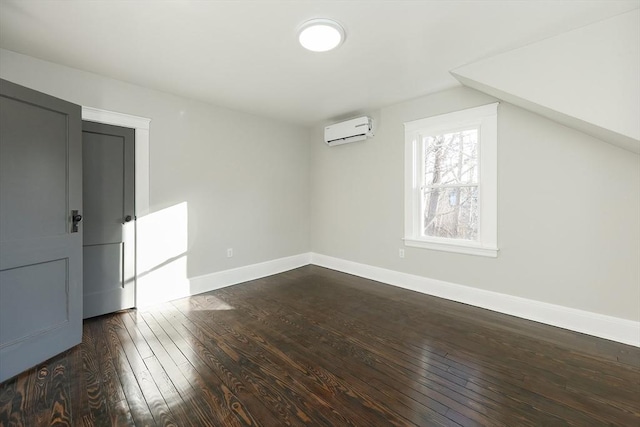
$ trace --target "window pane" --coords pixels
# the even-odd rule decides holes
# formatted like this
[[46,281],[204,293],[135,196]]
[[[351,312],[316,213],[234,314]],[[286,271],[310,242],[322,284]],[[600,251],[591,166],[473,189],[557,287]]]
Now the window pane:
[[425,185],[466,184],[478,182],[478,172],[477,145],[478,129],[472,129],[432,136],[424,138],[425,156]]
[[469,187],[439,188],[425,189],[424,194],[424,211],[422,232],[424,236],[461,239],[468,240],[477,240],[478,236],[478,186]]

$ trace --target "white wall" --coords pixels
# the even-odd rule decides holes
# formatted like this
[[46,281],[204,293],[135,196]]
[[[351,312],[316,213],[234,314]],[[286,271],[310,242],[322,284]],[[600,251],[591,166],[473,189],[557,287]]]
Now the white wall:
[[403,176],[404,122],[488,103],[496,99],[468,88],[460,87],[382,109],[371,113],[378,125],[376,136],[368,141],[333,147],[324,145],[320,126],[312,134],[311,173],[311,246],[313,252],[356,262],[501,293],[636,321],[640,320],[640,156],[606,143],[504,102],[500,105],[498,115],[498,171],[499,199],[498,240],[500,251],[497,259],[405,247],[406,259],[398,258],[398,249],[403,247]]
[[[186,202],[187,224],[180,221],[167,221],[159,226],[157,232],[180,236],[183,228],[187,227],[186,254],[172,252],[167,248],[160,252],[177,257],[186,255],[187,277],[191,277],[307,252],[309,248],[308,218],[309,194],[308,172],[309,164],[308,130],[304,128],[209,105],[18,54],[7,50],[0,50],[0,77],[77,104],[150,118],[150,214]],[[233,258],[226,258],[226,247],[235,249]],[[185,219],[180,212],[174,219]]]
[[[403,122],[493,102],[493,98],[471,89],[460,87],[374,111],[377,136],[364,142],[328,148],[322,141],[322,126],[315,127],[310,136],[306,129],[197,102],[9,52],[0,49],[0,77],[79,104],[151,118],[151,212],[162,220],[174,205],[187,212],[186,273],[189,278],[310,251],[365,264],[636,321],[640,320],[640,157],[504,102],[499,109],[499,254],[497,259],[406,248],[406,259],[398,259],[403,230]],[[180,236],[181,221],[172,221],[160,232]],[[225,248],[234,247],[235,257],[226,259]]]

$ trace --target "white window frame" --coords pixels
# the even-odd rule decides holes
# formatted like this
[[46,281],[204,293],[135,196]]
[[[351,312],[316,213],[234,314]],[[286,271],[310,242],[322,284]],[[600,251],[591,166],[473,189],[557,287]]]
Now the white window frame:
[[[406,246],[490,257],[497,257],[498,250],[497,241],[497,109],[499,102],[404,123],[405,131],[405,225],[404,242]],[[477,241],[426,236],[421,235],[421,208],[423,164],[421,151],[424,137],[439,135],[470,128],[478,128],[478,153],[479,158],[478,197],[479,220]]]

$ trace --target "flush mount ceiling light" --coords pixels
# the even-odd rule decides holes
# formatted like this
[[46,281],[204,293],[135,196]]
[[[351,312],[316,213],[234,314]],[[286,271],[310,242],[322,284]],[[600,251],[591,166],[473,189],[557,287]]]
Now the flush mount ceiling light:
[[305,22],[298,28],[299,41],[302,46],[307,49],[316,52],[323,52],[331,50],[337,47],[344,42],[345,36],[345,32],[342,26],[335,21],[327,19],[314,19]]

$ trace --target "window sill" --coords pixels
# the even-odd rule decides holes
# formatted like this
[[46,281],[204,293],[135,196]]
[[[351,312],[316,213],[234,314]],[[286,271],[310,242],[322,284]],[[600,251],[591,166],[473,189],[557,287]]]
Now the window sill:
[[465,244],[444,242],[439,242],[420,240],[405,238],[404,242],[406,246],[449,252],[496,258],[499,250],[496,248],[488,248],[470,244],[469,245]]

